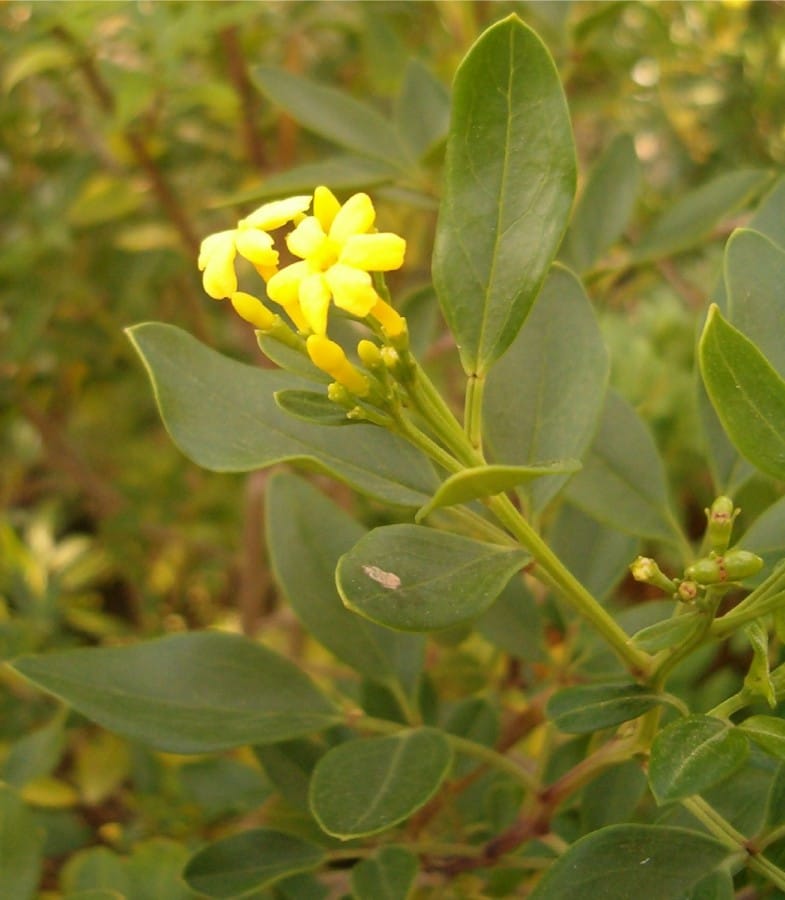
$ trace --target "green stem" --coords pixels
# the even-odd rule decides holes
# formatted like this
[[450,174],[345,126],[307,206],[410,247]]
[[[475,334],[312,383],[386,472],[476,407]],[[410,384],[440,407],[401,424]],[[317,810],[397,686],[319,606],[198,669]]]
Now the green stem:
[[781,890],[785,890],[785,871],[761,855],[755,855],[749,857],[747,861],[749,868],[768,879],[773,884]]
[[781,605],[785,599],[785,591],[766,595],[750,606],[745,606],[746,600],[723,617],[713,622],[711,626],[711,633],[713,637],[722,638],[733,632],[742,626],[772,611]]
[[476,373],[469,376],[467,383],[464,422],[464,429],[470,443],[478,452],[482,452],[482,408],[485,385],[485,375]]
[[698,795],[680,800],[682,805],[716,837],[729,848],[735,850],[746,850],[747,838],[734,828],[709,804]]
[[539,535],[521,515],[507,497],[497,496],[490,499],[488,505],[499,519],[531,554],[538,565],[574,609],[595,627],[634,674],[640,676],[649,674],[652,660],[651,656],[632,645],[629,637],[613,618],[569,571]]
[[729,719],[734,713],[748,705],[756,697],[744,687],[740,691],[723,701],[707,712],[706,715],[718,718]]
[[783,838],[785,838],[785,823],[776,827],[759,837],[756,842],[761,849],[764,849],[768,846],[777,842]]

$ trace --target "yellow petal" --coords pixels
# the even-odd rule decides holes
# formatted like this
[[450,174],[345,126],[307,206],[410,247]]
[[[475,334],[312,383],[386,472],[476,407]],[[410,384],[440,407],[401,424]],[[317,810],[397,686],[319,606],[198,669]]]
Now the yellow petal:
[[326,235],[319,222],[314,216],[307,216],[286,236],[286,244],[292,254],[303,259],[317,256],[327,240]]
[[331,295],[329,288],[321,272],[309,275],[300,282],[299,296],[300,308],[311,330],[316,334],[326,334],[328,312]]
[[272,237],[265,232],[257,229],[237,230],[235,237],[235,245],[238,253],[245,258],[256,265],[267,267],[278,265],[278,252],[274,249]]
[[204,270],[211,256],[216,253],[227,252],[229,249],[234,247],[234,242],[235,230],[226,230],[209,235],[201,242],[198,260],[198,268],[200,271]]
[[378,321],[390,338],[394,338],[404,333],[407,327],[406,319],[399,314],[395,309],[383,300],[380,297],[369,314]]
[[269,330],[275,322],[275,315],[267,309],[259,299],[247,293],[238,291],[231,295],[231,303],[238,315],[246,321],[264,331]]
[[327,187],[319,186],[314,190],[313,213],[320,223],[324,231],[328,232],[336,215],[340,209],[340,204],[334,195]]
[[230,246],[220,246],[218,251],[212,253],[208,259],[203,274],[203,284],[205,292],[214,299],[221,299],[230,297],[238,289],[237,278],[234,268],[235,250],[233,242]]
[[355,234],[348,238],[339,256],[339,262],[348,265],[369,271],[388,271],[400,268],[403,263],[406,246],[405,240],[394,233]]
[[311,203],[311,196],[295,196],[286,199],[270,202],[262,205],[238,223],[238,229],[257,228],[264,230],[272,230],[292,221],[307,210]]
[[329,269],[324,276],[331,290],[335,304],[340,308],[359,318],[365,317],[380,299],[373,287],[370,275],[365,271],[341,264],[336,264]]
[[346,357],[344,352],[340,346],[322,334],[314,334],[307,339],[306,346],[307,351],[314,365],[326,372],[339,383],[355,394],[362,396],[366,395],[370,389],[368,380]]
[[301,282],[310,272],[307,262],[301,261],[285,267],[273,275],[267,283],[267,293],[269,298],[285,307],[299,300],[299,287]]
[[375,218],[375,210],[369,196],[364,193],[358,193],[349,198],[337,213],[330,228],[329,237],[341,246],[351,235],[367,233],[373,225]]

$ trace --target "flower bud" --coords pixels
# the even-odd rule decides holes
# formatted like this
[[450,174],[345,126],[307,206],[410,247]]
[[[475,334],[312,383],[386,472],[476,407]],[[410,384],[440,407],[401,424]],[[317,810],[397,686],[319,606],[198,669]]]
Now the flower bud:
[[678,597],[682,602],[689,603],[694,602],[698,596],[699,590],[698,585],[693,581],[683,581],[678,585],[677,592]]
[[633,577],[636,581],[649,584],[671,594],[676,590],[676,584],[661,571],[658,565],[653,559],[641,556],[638,556],[630,565],[630,570]]
[[740,581],[757,573],[763,567],[763,560],[755,554],[744,550],[732,550],[721,556],[712,556],[701,559],[686,569],[685,574],[686,578],[702,585],[709,585]]
[[710,508],[705,510],[708,522],[706,535],[710,549],[716,553],[721,554],[728,548],[734,521],[740,510],[734,507],[733,501],[728,496],[720,496],[715,499]]

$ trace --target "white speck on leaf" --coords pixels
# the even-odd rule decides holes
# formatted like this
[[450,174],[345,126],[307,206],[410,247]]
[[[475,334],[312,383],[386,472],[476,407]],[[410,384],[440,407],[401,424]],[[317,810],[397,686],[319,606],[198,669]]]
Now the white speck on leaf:
[[401,584],[401,579],[394,573],[385,571],[377,566],[369,565],[362,565],[362,569],[367,576],[389,590],[395,590],[399,588]]
[[651,860],[651,857],[648,857],[644,859],[638,864],[643,865],[647,863]]

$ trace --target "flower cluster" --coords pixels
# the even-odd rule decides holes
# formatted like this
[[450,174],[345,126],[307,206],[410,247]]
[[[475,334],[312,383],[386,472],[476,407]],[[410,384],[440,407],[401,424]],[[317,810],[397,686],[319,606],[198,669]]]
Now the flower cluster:
[[[356,193],[342,205],[327,187],[317,187],[312,196],[296,196],[265,204],[238,223],[236,228],[212,234],[202,242],[199,257],[205,291],[215,299],[230,299],[239,315],[261,329],[268,328],[274,317],[261,301],[250,294],[239,291],[235,263],[238,255],[251,263],[266,282],[268,298],[281,306],[301,334],[322,336],[326,335],[330,303],[357,318],[374,318],[391,338],[405,331],[405,320],[376,293],[370,273],[396,270],[402,265],[406,247],[405,240],[396,234],[378,232],[374,228],[376,214],[371,199],[364,193]],[[293,226],[285,238],[285,245],[296,261],[279,268],[279,253],[270,232],[289,224]]]

